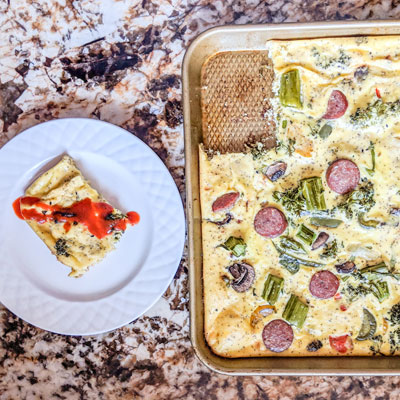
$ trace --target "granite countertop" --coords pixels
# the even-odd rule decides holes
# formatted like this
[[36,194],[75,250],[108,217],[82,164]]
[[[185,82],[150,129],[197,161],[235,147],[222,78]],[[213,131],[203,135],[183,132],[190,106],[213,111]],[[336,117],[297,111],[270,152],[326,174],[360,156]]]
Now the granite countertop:
[[[210,27],[225,24],[354,19],[377,19],[400,18],[399,1],[357,0],[339,2],[331,0],[212,1],[208,0],[47,0],[0,0],[0,146],[23,130],[40,122],[63,117],[87,117],[101,119],[123,127],[150,145],[168,167],[184,198],[184,161],[180,69],[185,49],[199,33]],[[186,251],[173,282],[158,303],[141,318],[114,332],[94,337],[66,337],[40,330],[22,321],[0,306],[0,399],[169,399],[234,399],[387,399],[400,397],[400,377],[228,377],[210,371],[194,356],[189,337]]]

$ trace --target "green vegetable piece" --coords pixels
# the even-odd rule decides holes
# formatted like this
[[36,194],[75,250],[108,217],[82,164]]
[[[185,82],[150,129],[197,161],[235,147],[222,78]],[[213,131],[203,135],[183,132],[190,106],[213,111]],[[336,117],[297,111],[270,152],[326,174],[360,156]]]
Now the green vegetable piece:
[[369,148],[371,151],[372,164],[372,168],[366,168],[366,170],[368,173],[368,174],[372,176],[374,174],[375,170],[375,163],[376,165],[375,156],[375,148],[373,142],[370,142],[370,144]]
[[329,243],[330,244],[325,245],[323,252],[320,255],[321,258],[336,258],[338,251],[339,251],[337,241],[335,238],[334,240]]
[[285,253],[281,253],[280,257],[279,258],[279,263],[287,269],[290,273],[295,274],[299,269],[301,265],[305,266],[318,268],[324,266],[324,264],[316,262],[309,260],[302,259],[290,254]]
[[389,297],[389,290],[387,282],[383,281],[375,281],[370,284],[370,288],[371,292],[375,295],[380,303],[381,303],[386,299]]
[[306,205],[304,197],[303,197],[300,189],[298,187],[291,189],[284,192],[284,193],[276,191],[272,194],[275,201],[280,202],[287,211],[300,216],[301,212],[306,210]]
[[287,120],[283,120],[282,123],[282,128],[285,129],[286,129],[287,125]]
[[292,274],[294,274],[298,272],[300,268],[300,263],[299,263],[297,258],[288,255],[283,253],[279,257],[279,263],[284,267]]
[[358,221],[361,227],[365,228],[366,229],[376,228],[379,224],[379,221],[375,220],[369,220],[365,219],[365,213],[361,213],[358,217]]
[[301,88],[300,75],[298,70],[294,69],[285,73],[281,76],[279,95],[280,101],[283,106],[288,106],[298,108],[302,108],[301,95]]
[[366,309],[364,307],[363,312],[363,319],[361,327],[358,335],[355,340],[362,341],[367,340],[372,338],[374,335],[376,331],[377,327],[377,323],[375,318],[373,314]]
[[327,139],[325,138],[329,137],[332,132],[333,128],[328,124],[326,124],[322,126],[318,133],[318,135],[323,139]]
[[368,279],[375,279],[383,277],[381,276],[391,275],[387,266],[384,262],[382,262],[376,265],[368,266],[360,270],[361,275],[367,278]]
[[348,218],[352,218],[353,214],[359,215],[361,213],[366,213],[376,204],[373,198],[374,194],[374,188],[372,182],[368,182],[362,186],[355,190],[350,194],[345,202],[337,206],[337,209],[344,211],[347,217]]
[[243,239],[231,236],[222,244],[220,246],[227,250],[233,252],[231,253],[237,257],[239,257],[244,256],[246,252],[246,248],[247,246]]
[[313,217],[310,219],[310,223],[315,226],[321,227],[325,227],[334,228],[338,227],[343,221],[338,219],[329,218],[319,217]]
[[303,327],[308,311],[308,306],[301,301],[298,297],[292,294],[289,300],[284,309],[282,316],[286,321],[300,329]]
[[282,290],[284,282],[284,279],[274,275],[270,274],[269,274],[266,281],[265,280],[264,289],[262,295],[262,296],[270,305],[274,305],[278,299]]
[[296,237],[300,239],[303,243],[309,246],[311,246],[314,241],[316,238],[317,234],[303,224],[301,224],[297,233],[296,232]]
[[281,252],[289,251],[293,251],[297,253],[306,254],[307,254],[306,250],[304,248],[301,243],[300,243],[294,239],[287,236],[283,236],[280,240],[280,246]]
[[307,210],[326,210],[326,204],[324,196],[324,191],[321,178],[319,177],[312,177],[301,180],[300,186],[302,194],[306,202],[306,206]]

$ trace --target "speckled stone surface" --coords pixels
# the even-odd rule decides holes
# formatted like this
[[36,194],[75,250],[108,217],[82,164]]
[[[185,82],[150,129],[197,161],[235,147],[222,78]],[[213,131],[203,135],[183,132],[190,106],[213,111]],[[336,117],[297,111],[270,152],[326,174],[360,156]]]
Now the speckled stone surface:
[[[0,0],[0,145],[30,126],[55,118],[80,116],[101,119],[122,126],[149,144],[167,165],[183,196],[184,188],[184,164],[180,69],[185,49],[199,33],[210,27],[223,24],[329,20],[342,19],[384,19],[400,17],[400,3],[395,1],[270,0],[266,1],[196,0],[81,0]],[[159,302],[139,320],[111,333],[95,337],[65,337],[40,330],[20,320],[4,308],[0,308],[0,399],[234,399],[400,399],[400,377],[228,377],[211,372],[195,358],[189,339],[187,267],[185,254],[174,280]]]

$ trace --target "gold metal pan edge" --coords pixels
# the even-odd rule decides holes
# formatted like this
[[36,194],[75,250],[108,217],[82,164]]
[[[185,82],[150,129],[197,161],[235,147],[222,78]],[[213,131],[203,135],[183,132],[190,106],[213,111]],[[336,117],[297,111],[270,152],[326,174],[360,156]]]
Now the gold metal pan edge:
[[186,207],[188,226],[188,248],[190,299],[190,332],[192,344],[198,358],[211,369],[220,373],[234,375],[400,375],[400,357],[310,357],[294,358],[274,357],[231,359],[215,355],[208,346],[204,338],[202,271],[201,217],[199,191],[199,179],[198,146],[202,141],[201,92],[200,82],[202,65],[210,56],[223,51],[263,50],[267,39],[291,39],[340,36],[373,35],[385,35],[400,34],[400,21],[391,21],[353,21],[258,25],[230,26],[212,28],[198,36],[187,50],[182,67],[185,144],[186,188]]

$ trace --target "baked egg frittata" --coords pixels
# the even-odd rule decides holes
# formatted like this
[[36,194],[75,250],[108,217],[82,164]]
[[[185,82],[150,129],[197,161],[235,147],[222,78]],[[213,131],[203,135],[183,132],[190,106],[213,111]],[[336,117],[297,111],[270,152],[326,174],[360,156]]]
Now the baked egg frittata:
[[400,37],[385,37],[362,37],[283,41],[271,41],[267,44],[274,71],[274,92],[273,107],[276,129],[277,146],[268,151],[255,147],[248,153],[210,155],[200,146],[200,183],[202,222],[205,331],[207,342],[216,354],[227,357],[276,356],[391,355],[400,353],[400,117]]
[[17,199],[14,203],[14,209],[17,215],[26,221],[34,231],[43,241],[60,262],[71,268],[69,276],[79,277],[85,273],[91,265],[98,263],[113,249],[128,226],[139,222],[139,215],[134,212],[130,212],[125,215],[120,211],[110,205],[89,183],[84,177],[72,158],[66,155],[56,165],[43,174],[28,187],[24,196]]

